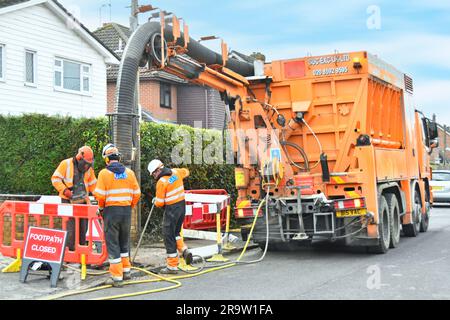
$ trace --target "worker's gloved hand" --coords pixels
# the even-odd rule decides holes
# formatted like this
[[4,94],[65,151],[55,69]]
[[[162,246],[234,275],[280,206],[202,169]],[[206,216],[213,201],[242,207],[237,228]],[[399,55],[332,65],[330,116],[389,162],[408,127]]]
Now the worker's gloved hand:
[[66,188],[63,193],[65,197],[68,197],[66,198],[71,199],[73,195],[72,191],[70,189]]
[[152,201],[153,206],[156,202],[156,198],[155,196],[152,200]]

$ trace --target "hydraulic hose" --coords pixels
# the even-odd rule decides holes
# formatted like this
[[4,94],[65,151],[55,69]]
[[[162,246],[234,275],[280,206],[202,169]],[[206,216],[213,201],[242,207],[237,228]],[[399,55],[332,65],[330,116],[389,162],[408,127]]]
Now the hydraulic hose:
[[269,205],[270,187],[268,187],[267,192],[266,198],[264,199],[260,205],[260,208],[265,201],[266,207],[265,217],[266,223],[266,241],[265,248],[263,254],[259,259],[252,261],[240,261],[242,258],[248,245],[250,240],[253,233],[254,227],[255,227],[259,212],[257,209],[257,213],[253,223],[244,249],[239,257],[236,262],[236,263],[245,264],[251,264],[260,262],[264,259],[266,255],[268,250],[269,238]]
[[[281,144],[282,145],[287,156],[292,165],[296,166],[298,168],[307,172],[310,171],[310,166],[308,157],[306,153],[303,148],[302,148],[298,145],[294,143],[286,141],[282,141]],[[297,150],[301,155],[304,160],[305,166],[306,167],[302,167],[296,164],[290,157],[287,149],[286,146],[289,146]]]
[[[313,130],[309,125],[303,117],[302,122],[303,122],[314,137],[318,145],[320,150],[320,153],[322,156],[323,152],[323,147],[320,141],[317,136]],[[310,168],[313,169],[317,167],[320,163],[321,161],[319,158],[319,161]]]

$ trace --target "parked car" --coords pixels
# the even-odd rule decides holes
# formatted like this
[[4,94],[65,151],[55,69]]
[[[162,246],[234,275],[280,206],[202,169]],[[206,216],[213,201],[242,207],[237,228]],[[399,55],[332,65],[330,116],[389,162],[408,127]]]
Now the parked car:
[[432,190],[434,202],[445,202],[450,203],[450,170],[437,170],[433,171],[432,180],[430,183]]

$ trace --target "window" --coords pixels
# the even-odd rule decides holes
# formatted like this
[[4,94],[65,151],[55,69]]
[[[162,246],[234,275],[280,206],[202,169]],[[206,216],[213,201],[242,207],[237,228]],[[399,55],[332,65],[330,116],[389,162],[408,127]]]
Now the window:
[[36,85],[36,72],[37,58],[36,60],[37,55],[35,51],[26,50],[25,53],[25,84],[28,85]]
[[6,70],[5,65],[5,46],[2,44],[0,44],[0,81],[4,81],[5,79],[5,68]]
[[160,83],[160,106],[164,108],[171,108],[171,85],[169,84],[164,83]]
[[73,92],[77,92],[87,94],[91,93],[91,66],[87,64],[56,58],[55,61],[54,84],[55,88],[59,90]]

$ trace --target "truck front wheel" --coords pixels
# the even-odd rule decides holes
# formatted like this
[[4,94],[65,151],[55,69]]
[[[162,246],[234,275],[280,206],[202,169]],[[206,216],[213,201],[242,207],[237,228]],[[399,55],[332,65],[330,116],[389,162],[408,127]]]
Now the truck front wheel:
[[412,213],[412,223],[410,224],[403,224],[402,227],[405,236],[410,237],[417,237],[419,233],[420,229],[420,226],[422,222],[422,211],[421,198],[419,192],[415,189],[414,196],[414,201]]

